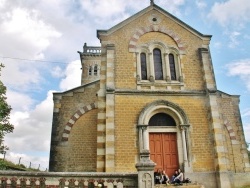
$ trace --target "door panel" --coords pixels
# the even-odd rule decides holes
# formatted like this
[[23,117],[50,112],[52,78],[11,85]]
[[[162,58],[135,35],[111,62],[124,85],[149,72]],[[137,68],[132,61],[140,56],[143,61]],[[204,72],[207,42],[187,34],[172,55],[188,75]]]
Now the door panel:
[[151,133],[149,134],[150,146],[150,159],[156,163],[155,171],[157,169],[165,170],[167,174],[171,177],[176,169],[178,169],[179,166],[178,161],[177,139],[176,133]]

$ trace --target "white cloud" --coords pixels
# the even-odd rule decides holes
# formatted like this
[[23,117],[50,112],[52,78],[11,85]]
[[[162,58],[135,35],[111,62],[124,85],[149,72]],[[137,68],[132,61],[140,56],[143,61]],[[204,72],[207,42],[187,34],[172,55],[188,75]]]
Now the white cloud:
[[[33,155],[36,153],[44,153],[48,154],[50,145],[50,140],[52,120],[53,106],[52,91],[49,91],[45,100],[44,100],[33,109],[29,111],[16,111],[11,113],[11,121],[14,125],[14,129],[13,133],[7,134],[5,138],[5,144],[10,148],[10,152],[18,154],[19,153],[23,153],[27,157],[29,153],[33,153]],[[48,157],[47,160],[48,163]]]
[[28,91],[31,86],[34,88],[38,87],[39,83],[41,83],[43,80],[41,73],[38,69],[39,65],[38,66],[35,62],[15,61],[3,61],[3,62],[5,66],[2,70],[2,79],[3,81],[8,87],[13,88],[18,91],[22,90],[23,91]]
[[228,75],[231,76],[239,76],[242,81],[242,83],[246,84],[247,89],[250,91],[250,59],[243,59],[231,63],[226,66],[228,70]]
[[[118,23],[122,21],[128,17],[132,14],[137,12],[141,10],[150,5],[150,1],[146,1],[122,0],[101,0],[103,1],[95,0],[83,0],[85,1],[81,1],[81,7],[83,11],[84,11],[93,18],[92,22],[98,23],[100,25],[109,26],[113,26]],[[185,1],[186,0],[170,0],[168,1],[164,0],[160,0],[154,3],[164,8],[169,12],[176,15],[181,15],[181,12],[179,8],[180,6],[184,5]],[[101,12],[101,14],[97,14],[97,12]]]
[[207,5],[205,1],[201,0],[196,0],[195,2],[197,7],[199,8],[197,9],[203,9],[207,7]]
[[4,7],[4,5],[6,1],[7,0],[0,0],[0,8]]
[[36,10],[29,10],[18,8],[12,10],[12,12],[8,12],[5,16],[5,20],[2,25],[2,32],[17,35],[24,40],[30,41],[31,45],[32,45],[41,49],[44,49],[49,46],[50,43],[49,38],[51,38],[56,37],[56,38],[61,36],[62,35],[58,32],[51,26],[47,24],[42,20],[39,17],[39,12]]
[[51,75],[55,78],[60,78],[64,76],[64,74],[62,74],[63,71],[61,67],[60,66],[56,66],[52,68],[50,72],[51,72]]
[[239,43],[238,37],[240,37],[241,33],[236,31],[235,31],[229,34],[230,43],[229,41],[229,46],[230,48],[234,48],[238,46],[240,42]]
[[74,88],[75,87],[80,86],[81,82],[81,64],[80,60],[77,60],[70,63],[69,64],[66,68],[65,72],[63,73],[67,76],[61,81],[60,85],[60,89],[64,91],[70,89]]
[[26,94],[20,92],[16,92],[11,90],[7,88],[7,94],[6,92],[7,100],[8,104],[12,107],[14,107],[13,112],[23,111],[27,111],[31,108],[35,101],[31,97]]
[[227,0],[229,1],[220,2],[216,2],[213,6],[210,13],[209,13],[208,17],[213,20],[217,22],[222,26],[226,26],[231,25],[237,27],[238,29],[244,27],[244,23],[249,22],[250,18],[250,14],[249,13],[250,9],[250,5],[249,0]]

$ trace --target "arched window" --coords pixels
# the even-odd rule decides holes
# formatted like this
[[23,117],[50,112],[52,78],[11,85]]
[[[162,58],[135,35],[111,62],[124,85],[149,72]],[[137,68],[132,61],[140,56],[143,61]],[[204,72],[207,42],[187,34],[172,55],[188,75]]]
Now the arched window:
[[141,65],[141,79],[143,80],[147,80],[147,69],[146,58],[146,54],[145,53],[141,53],[140,55]]
[[162,60],[161,53],[160,49],[156,48],[153,51],[154,64],[155,74],[155,80],[163,80],[163,75]]
[[173,54],[169,54],[169,62],[170,70],[171,80],[177,80],[176,75],[175,61],[174,56]]
[[92,66],[89,66],[89,70],[88,74],[91,75],[92,75]]
[[97,76],[98,70],[98,66],[96,64],[94,67],[94,75]]
[[164,113],[157,113],[159,114],[154,114],[156,115],[152,116],[149,122],[149,126],[176,126],[175,120],[169,115]]

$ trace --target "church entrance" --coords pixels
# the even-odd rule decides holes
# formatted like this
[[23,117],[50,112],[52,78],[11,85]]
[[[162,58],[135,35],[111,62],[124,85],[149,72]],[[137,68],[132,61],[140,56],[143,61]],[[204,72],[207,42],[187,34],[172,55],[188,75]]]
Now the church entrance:
[[150,133],[149,135],[150,159],[156,163],[155,171],[157,169],[165,170],[165,171],[170,178],[173,175],[175,170],[179,168],[178,156],[177,143],[177,134],[175,133]]

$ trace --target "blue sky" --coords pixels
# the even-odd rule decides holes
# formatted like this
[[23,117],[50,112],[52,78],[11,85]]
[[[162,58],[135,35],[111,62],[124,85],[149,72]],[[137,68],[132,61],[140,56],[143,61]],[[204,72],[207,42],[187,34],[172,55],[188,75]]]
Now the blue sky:
[[[21,158],[21,162],[27,164],[31,161],[35,168],[40,164],[41,170],[48,167],[50,141],[53,108],[52,91],[64,91],[80,85],[81,68],[78,51],[82,51],[82,47],[85,42],[89,45],[100,45],[96,35],[96,29],[107,29],[150,5],[150,0],[56,0],[44,0],[40,1],[26,0],[0,0],[0,62],[5,64],[1,78],[8,89],[7,95],[9,104],[12,106],[11,121],[15,126],[14,133],[8,134],[5,139],[5,143],[10,147],[6,158],[17,161]],[[240,95],[240,108],[247,142],[250,143],[250,15],[250,0],[155,0],[155,3],[203,34],[213,35],[210,46],[218,89],[229,94]]]

